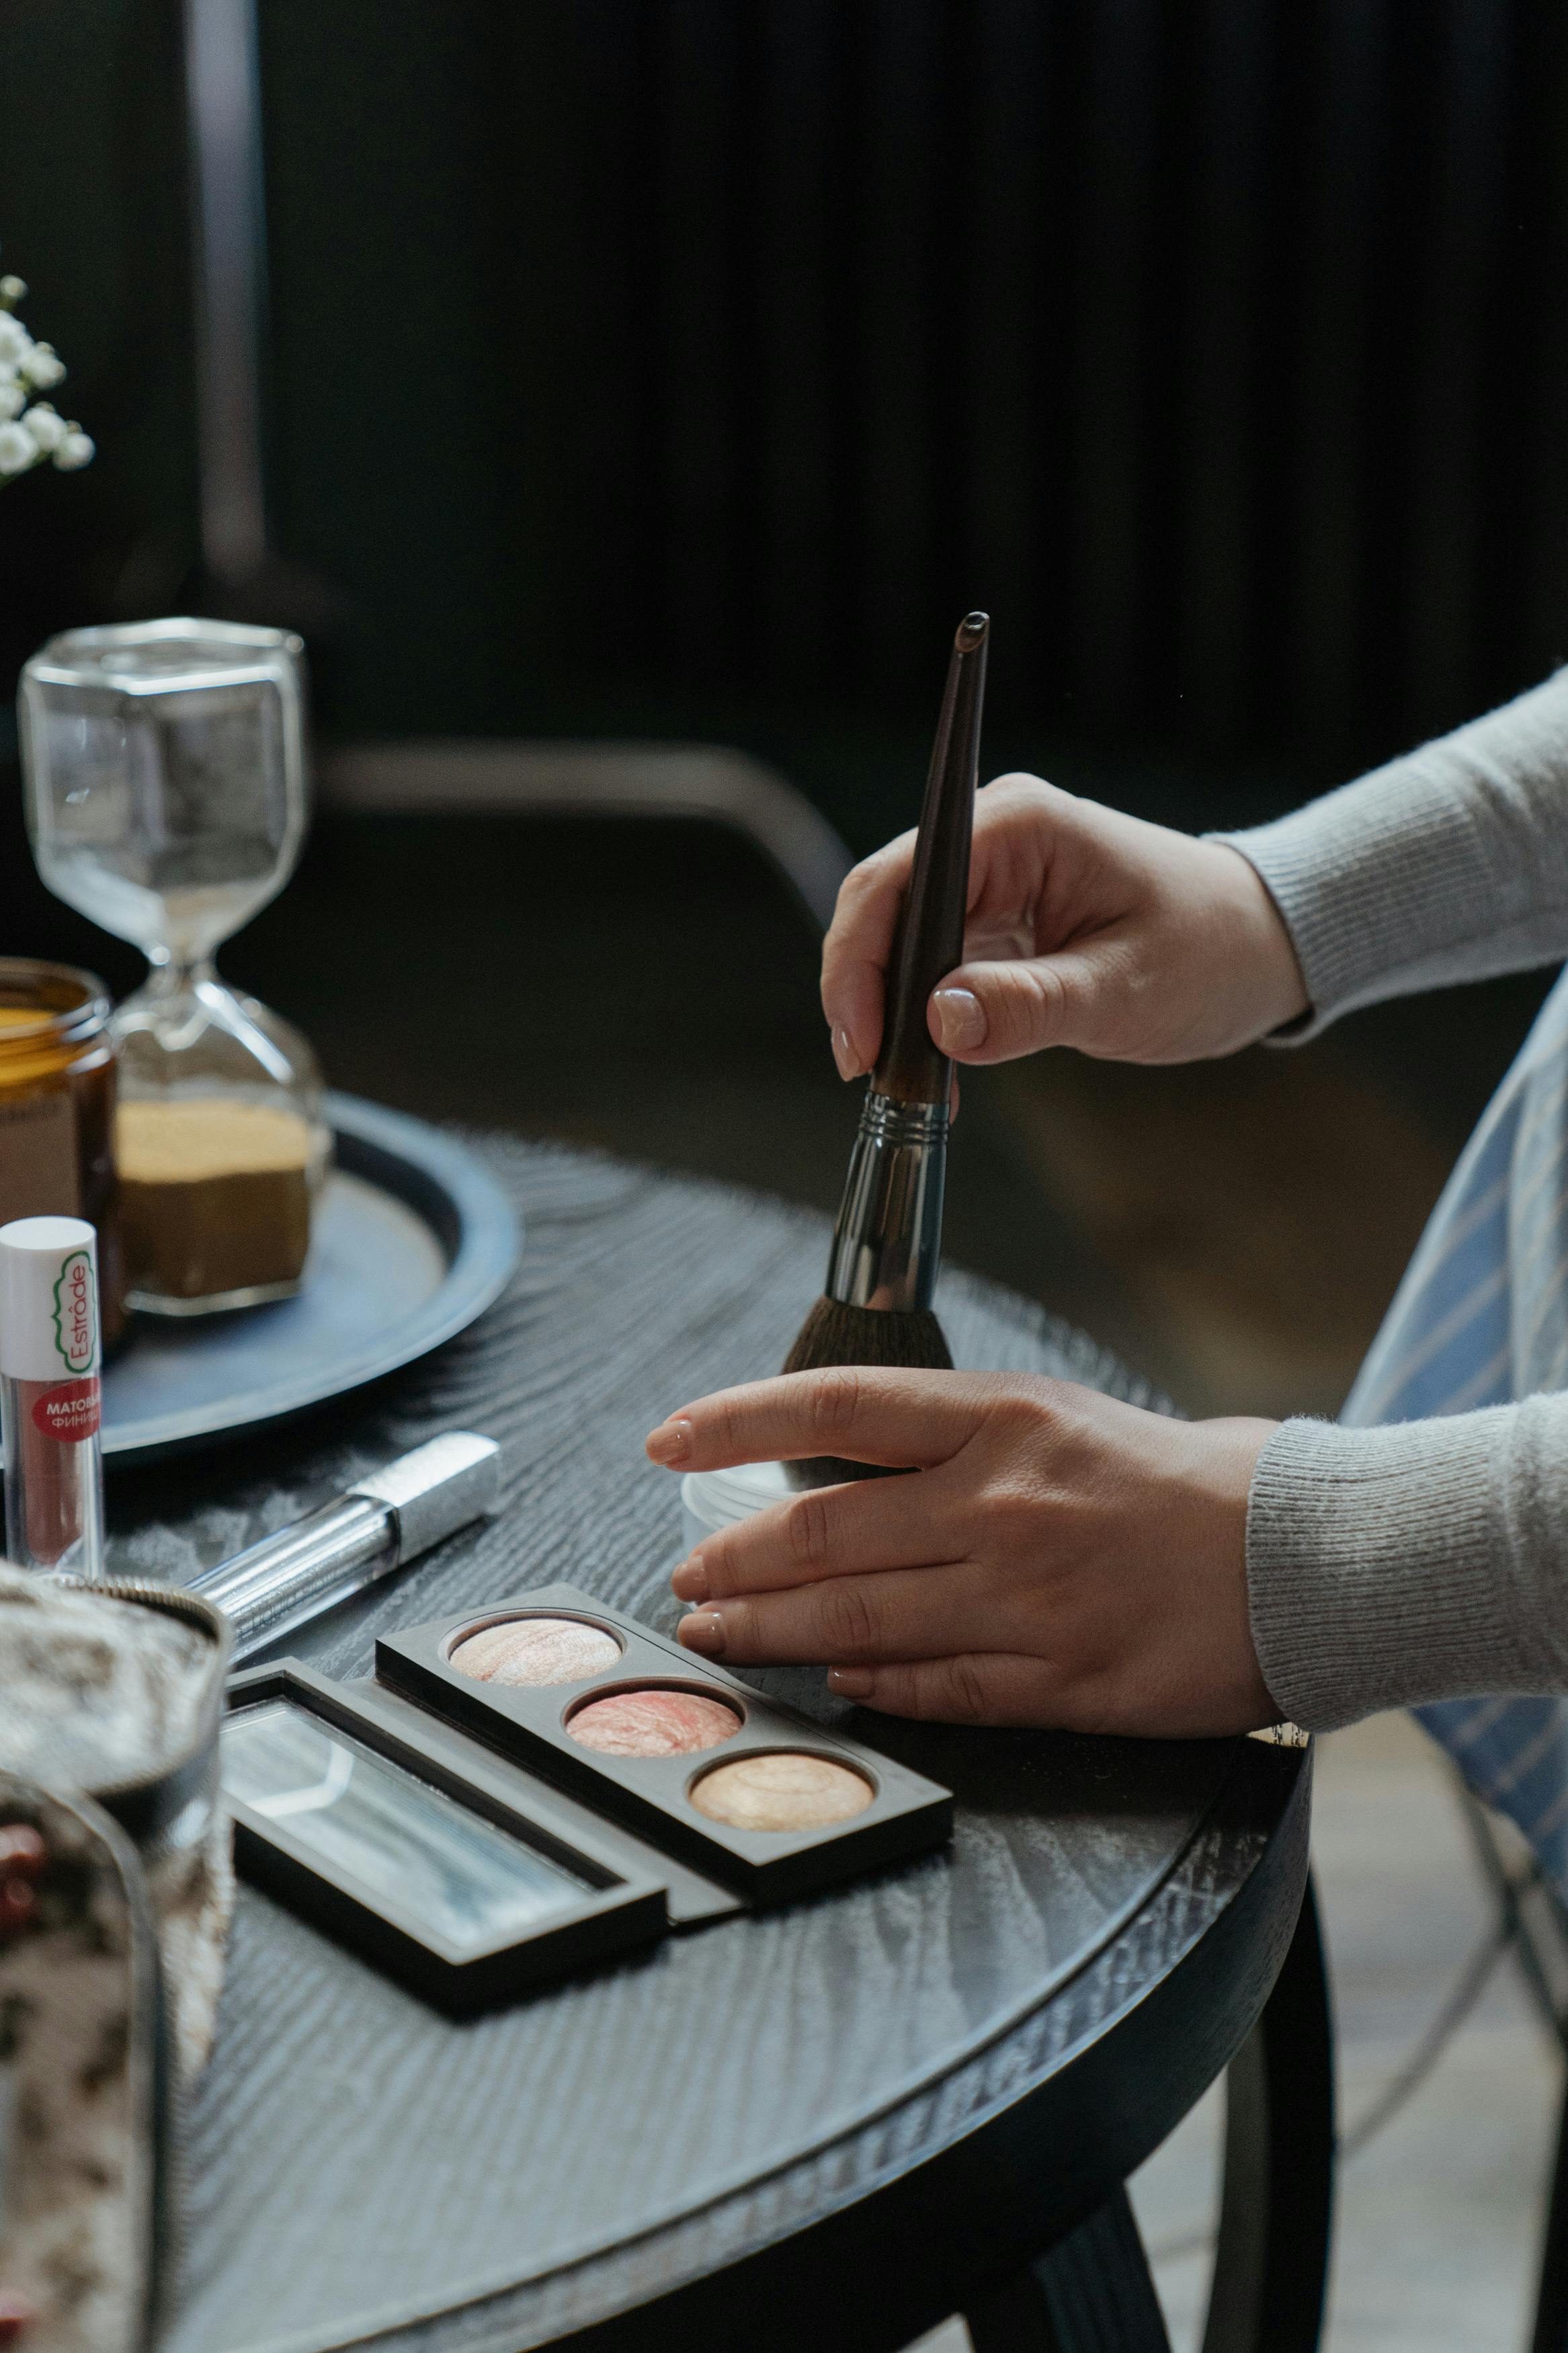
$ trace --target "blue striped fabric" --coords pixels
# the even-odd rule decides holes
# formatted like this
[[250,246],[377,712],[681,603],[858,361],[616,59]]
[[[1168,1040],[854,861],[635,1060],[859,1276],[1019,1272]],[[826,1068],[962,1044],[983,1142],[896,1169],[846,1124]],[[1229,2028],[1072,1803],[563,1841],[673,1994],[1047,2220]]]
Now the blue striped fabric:
[[[1568,978],[1563,975],[1450,1177],[1341,1417],[1347,1423],[1368,1425],[1451,1414],[1568,1388]],[[1446,1702],[1415,1710],[1419,1721],[1451,1753],[1475,1793],[1515,1820],[1562,1896],[1568,1903],[1568,1701],[1510,1695]]]

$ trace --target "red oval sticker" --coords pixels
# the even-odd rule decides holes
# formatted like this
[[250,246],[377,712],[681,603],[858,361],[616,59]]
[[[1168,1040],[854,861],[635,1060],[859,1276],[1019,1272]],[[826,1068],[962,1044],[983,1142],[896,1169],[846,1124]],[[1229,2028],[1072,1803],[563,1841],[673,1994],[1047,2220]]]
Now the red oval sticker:
[[61,1442],[79,1442],[99,1432],[100,1422],[100,1383],[97,1375],[53,1386],[33,1402],[32,1418],[39,1431]]

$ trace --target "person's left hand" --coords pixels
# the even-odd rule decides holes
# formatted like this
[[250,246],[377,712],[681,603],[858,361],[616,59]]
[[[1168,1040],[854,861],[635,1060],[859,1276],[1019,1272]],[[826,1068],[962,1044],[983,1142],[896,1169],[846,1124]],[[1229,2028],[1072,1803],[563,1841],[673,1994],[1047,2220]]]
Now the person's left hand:
[[844,1368],[780,1377],[705,1398],[674,1413],[646,1441],[652,1460],[679,1471],[826,1455],[912,1470],[912,1474],[814,1490],[706,1538],[672,1577],[675,1594],[694,1606],[679,1629],[685,1646],[733,1665],[804,1662],[826,1664],[838,1694],[889,1713],[952,1721],[1161,1736],[1201,1736],[1249,1730],[1277,1720],[1249,1635],[1245,1554],[1247,1503],[1253,1467],[1273,1423],[1239,1419],[1188,1423],[1139,1409],[1072,1384],[1021,1375]]

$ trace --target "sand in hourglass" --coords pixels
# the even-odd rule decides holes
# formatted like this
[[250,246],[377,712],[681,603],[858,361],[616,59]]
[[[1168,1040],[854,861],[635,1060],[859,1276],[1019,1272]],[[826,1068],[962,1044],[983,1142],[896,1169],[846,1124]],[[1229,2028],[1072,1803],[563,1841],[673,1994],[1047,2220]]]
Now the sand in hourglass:
[[232,1293],[286,1296],[301,1276],[310,1240],[311,1130],[305,1119],[282,1108],[209,1098],[124,1101],[116,1114],[116,1145],[126,1277],[134,1303],[240,1303]]

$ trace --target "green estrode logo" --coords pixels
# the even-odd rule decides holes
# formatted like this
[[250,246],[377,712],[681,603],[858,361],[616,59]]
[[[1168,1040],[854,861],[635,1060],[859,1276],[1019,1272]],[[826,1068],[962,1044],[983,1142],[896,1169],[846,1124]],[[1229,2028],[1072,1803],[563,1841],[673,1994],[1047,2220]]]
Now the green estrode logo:
[[97,1352],[97,1325],[95,1287],[90,1252],[81,1248],[69,1253],[62,1261],[60,1274],[53,1287],[56,1348],[69,1371],[80,1375],[91,1370]]

